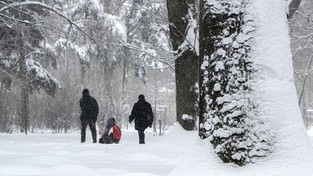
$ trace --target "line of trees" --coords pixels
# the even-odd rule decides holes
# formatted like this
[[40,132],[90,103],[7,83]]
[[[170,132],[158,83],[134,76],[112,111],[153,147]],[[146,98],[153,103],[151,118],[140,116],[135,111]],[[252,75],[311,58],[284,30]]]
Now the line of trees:
[[[10,131],[18,128],[26,133],[29,130],[39,128],[48,128],[57,131],[66,130],[70,128],[78,128],[79,111],[77,103],[81,95],[81,90],[87,87],[98,100],[102,110],[99,116],[101,126],[109,117],[116,117],[119,123],[123,123],[128,112],[140,93],[148,94],[147,97],[153,97],[154,87],[151,91],[153,83],[146,80],[156,74],[164,75],[164,78],[156,89],[168,88],[173,90],[171,83],[173,79],[173,57],[171,53],[167,36],[168,29],[166,25],[165,17],[161,16],[166,10],[164,2],[132,1],[116,1],[112,2],[100,1],[55,1],[51,0],[43,1],[12,1],[8,0],[0,2],[1,44],[0,60],[1,72],[1,93],[9,97],[1,102],[1,112],[7,112],[1,115],[2,124],[7,128],[0,128],[4,131]],[[16,97],[15,101],[22,104],[12,106],[14,101],[12,97]],[[43,89],[49,94],[41,94]],[[20,96],[14,96],[18,92],[22,92]],[[169,100],[174,96],[170,95]]]

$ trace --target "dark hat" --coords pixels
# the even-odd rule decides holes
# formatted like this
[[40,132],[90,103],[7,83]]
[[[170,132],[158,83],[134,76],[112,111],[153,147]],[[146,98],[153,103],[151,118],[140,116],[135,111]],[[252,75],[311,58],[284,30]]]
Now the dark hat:
[[115,119],[113,118],[109,118],[107,121],[107,126],[112,127],[114,124],[115,126]]
[[84,89],[82,93],[84,95],[85,95],[89,94],[89,90],[88,89]]
[[145,96],[142,94],[140,94],[138,98],[140,100],[145,100]]

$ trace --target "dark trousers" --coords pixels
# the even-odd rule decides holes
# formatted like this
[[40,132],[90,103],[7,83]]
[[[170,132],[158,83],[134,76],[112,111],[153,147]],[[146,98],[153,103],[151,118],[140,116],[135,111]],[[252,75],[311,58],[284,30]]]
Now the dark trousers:
[[94,143],[98,142],[97,141],[97,133],[95,123],[97,122],[90,119],[85,119],[87,120],[81,120],[81,142],[85,142],[86,136],[86,129],[88,124],[89,126],[91,131],[93,142]]
[[139,140],[139,144],[145,144],[145,133],[144,135],[145,128],[139,128],[138,130]]
[[113,134],[108,135],[110,136],[105,135],[107,136],[103,136],[99,139],[99,143],[106,144],[119,143],[120,139],[117,139],[113,137]]

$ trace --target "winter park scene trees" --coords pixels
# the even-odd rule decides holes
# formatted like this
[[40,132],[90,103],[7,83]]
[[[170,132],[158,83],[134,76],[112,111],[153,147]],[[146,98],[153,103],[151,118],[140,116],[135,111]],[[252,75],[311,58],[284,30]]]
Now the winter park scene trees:
[[[66,175],[185,176],[195,175],[230,176],[313,176],[313,97],[312,70],[313,2],[307,0],[130,0],[0,0],[0,176],[27,175]],[[117,144],[95,144],[87,127],[86,142],[80,142],[81,125],[80,118],[81,111],[79,101],[85,88],[98,101],[99,111],[96,126],[98,135],[109,119],[114,118],[121,131],[121,138]],[[145,144],[138,144],[138,133],[135,129],[135,122],[128,122],[131,111],[141,93],[151,105],[153,113],[153,123],[145,132]]]

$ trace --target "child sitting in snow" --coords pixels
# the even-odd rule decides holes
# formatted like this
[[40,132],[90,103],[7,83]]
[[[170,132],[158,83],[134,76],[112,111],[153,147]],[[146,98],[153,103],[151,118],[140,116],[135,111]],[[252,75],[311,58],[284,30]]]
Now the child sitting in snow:
[[121,132],[120,128],[116,125],[115,120],[114,118],[110,118],[107,120],[107,124],[106,126],[101,132],[101,138],[99,139],[99,143],[106,144],[119,143],[121,136]]

